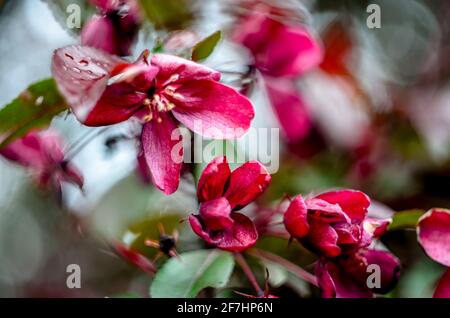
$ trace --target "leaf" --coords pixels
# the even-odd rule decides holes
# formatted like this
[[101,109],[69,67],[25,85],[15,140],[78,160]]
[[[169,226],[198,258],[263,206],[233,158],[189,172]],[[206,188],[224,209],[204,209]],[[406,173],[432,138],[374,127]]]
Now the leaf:
[[64,100],[60,95],[56,87],[55,81],[52,78],[40,81],[31,85],[9,104],[0,110],[0,134],[1,138],[0,149],[16,139],[25,135],[30,131],[36,128],[44,128],[49,125],[53,117],[67,109],[67,106]]
[[204,39],[200,42],[195,45],[192,52],[192,60],[194,61],[198,61],[206,59],[213,51],[217,44],[221,38],[221,31],[219,30]]
[[394,214],[392,221],[388,229],[389,231],[407,228],[416,228],[419,218],[426,212],[423,210],[418,209],[414,209],[412,210],[407,210],[398,212]]
[[[81,32],[83,26],[87,21],[96,11],[96,7],[90,4],[89,0],[44,0],[48,5],[56,19],[59,24],[66,30],[73,33],[77,33]],[[69,27],[68,20],[72,17],[78,12],[73,10],[77,5],[80,10],[80,28],[75,27],[73,28]]]
[[182,29],[192,20],[193,16],[187,1],[185,0],[140,0],[139,2],[142,9],[148,19],[154,26],[157,29],[177,30]]
[[203,289],[207,287],[219,288],[224,287],[227,283],[234,267],[234,257],[229,253],[215,249],[213,250],[200,250],[181,254],[180,259],[176,258],[172,258],[164,264],[164,266],[157,272],[150,289],[150,293],[153,298],[193,298]]

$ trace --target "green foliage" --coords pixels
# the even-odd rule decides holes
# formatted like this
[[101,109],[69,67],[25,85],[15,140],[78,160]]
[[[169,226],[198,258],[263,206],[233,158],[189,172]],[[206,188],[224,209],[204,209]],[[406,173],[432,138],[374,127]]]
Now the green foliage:
[[148,20],[153,24],[156,29],[176,30],[181,29],[189,23],[193,17],[188,1],[182,0],[140,0],[139,3]]
[[157,272],[150,289],[150,293],[153,298],[194,298],[203,289],[207,287],[222,288],[227,284],[234,267],[234,259],[231,253],[218,250],[199,250],[181,254],[180,259],[176,258],[172,258],[164,264],[164,266]]
[[394,230],[406,228],[416,228],[419,218],[426,212],[423,210],[418,209],[415,209],[411,210],[407,210],[398,212],[394,214],[393,220],[389,227],[389,230]]
[[17,98],[0,110],[0,133],[1,139],[0,148],[4,147],[14,140],[23,136],[33,129],[44,128],[49,125],[54,116],[67,109],[64,99],[60,96],[53,79],[46,79],[33,84],[20,94]]
[[192,57],[191,57],[193,61],[198,61],[206,59],[213,51],[220,40],[222,35],[221,31],[219,30],[210,35],[194,46],[192,53]]

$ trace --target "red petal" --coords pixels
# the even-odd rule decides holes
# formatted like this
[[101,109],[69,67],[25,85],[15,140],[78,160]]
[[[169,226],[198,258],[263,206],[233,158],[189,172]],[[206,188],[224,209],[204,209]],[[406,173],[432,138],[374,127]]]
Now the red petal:
[[242,214],[238,213],[232,213],[231,216],[234,222],[232,226],[223,231],[219,231],[211,233],[206,229],[204,229],[199,216],[191,215],[189,219],[190,224],[194,232],[208,243],[208,244],[213,245],[221,249],[236,252],[242,251],[254,245],[258,238],[258,234],[255,225],[249,218]]
[[400,274],[400,264],[399,260],[390,253],[385,251],[373,250],[368,250],[362,254],[365,258],[368,265],[375,264],[379,266],[381,271],[381,284],[380,288],[373,289],[377,293],[384,294],[388,292],[393,289],[398,281]]
[[344,222],[350,223],[350,220],[346,213],[342,211],[341,207],[337,204],[332,204],[324,200],[316,198],[306,200],[306,205],[308,210],[312,210],[311,216],[319,218],[321,221],[329,223]]
[[95,16],[90,20],[89,20],[83,28],[81,34],[81,44],[98,49],[102,50],[108,53],[121,55],[116,48],[115,32],[113,22],[110,18],[102,16]]
[[345,223],[341,223],[333,225],[333,227],[338,235],[338,244],[347,244],[345,245],[351,244],[349,245],[357,244],[360,242],[361,238],[361,229],[358,225]]
[[323,256],[330,257],[334,257],[338,256],[341,252],[341,248],[337,245],[338,235],[334,229],[327,223],[317,220],[310,221],[308,226],[310,226],[308,234],[302,241],[309,248]]
[[102,126],[115,124],[126,120],[132,116],[141,106],[143,100],[148,96],[144,93],[135,92],[135,90],[131,85],[124,83],[117,83],[107,87],[104,93],[94,107],[90,112],[85,120],[84,124],[88,126]]
[[242,214],[238,213],[232,213],[232,218],[235,224],[226,231],[221,234],[221,238],[217,245],[220,249],[236,252],[240,252],[248,248],[253,246],[256,242],[258,238],[258,234],[255,226],[253,222],[246,216]]
[[450,266],[450,210],[436,208],[429,211],[421,217],[417,228],[418,236],[418,240],[428,255],[434,260],[446,266]]
[[207,80],[198,80],[185,83],[175,91],[183,97],[177,99],[173,98],[172,102],[177,106],[173,111],[174,116],[187,127],[193,131],[207,138],[224,139],[238,138],[245,134],[249,128],[254,115],[253,107],[249,99],[239,93],[234,89],[218,82]]
[[242,208],[256,199],[259,195],[263,193],[268,186],[271,180],[271,176],[263,165],[257,161],[249,161],[244,164],[232,172],[229,180],[229,184],[224,195],[228,200],[232,209],[234,210]]
[[373,293],[367,288],[365,284],[361,284],[352,277],[351,273],[347,273],[345,269],[330,261],[322,260],[323,264],[318,263],[319,269],[316,268],[316,273],[320,287],[322,288],[323,297],[333,297],[333,290],[335,293],[335,297],[340,298],[373,298]]
[[433,296],[435,298],[450,298],[450,267],[444,274],[439,281]]
[[171,194],[177,190],[179,182],[183,156],[182,138],[177,126],[172,118],[165,113],[159,113],[162,119],[161,123],[152,121],[144,125],[142,130],[141,141],[145,158],[153,179],[155,186],[166,194]]
[[221,157],[218,157],[209,163],[203,171],[199,180],[198,185],[197,191],[197,195],[199,202],[208,201],[222,196],[224,191],[225,185],[227,181],[231,174],[231,172],[225,156]]
[[112,245],[119,255],[145,272],[152,274],[156,273],[156,268],[152,262],[144,256],[141,254],[129,248],[123,244],[121,243],[116,243]]
[[284,224],[286,228],[290,235],[296,238],[304,237],[308,233],[309,227],[307,219],[307,209],[304,201],[301,195],[299,195],[293,199],[284,215]]
[[181,83],[185,81],[198,80],[207,80],[220,81],[220,73],[205,66],[173,55],[161,54],[155,54],[151,59],[151,64],[160,68],[157,80],[157,85],[162,85],[172,77],[177,76],[176,83]]
[[292,81],[288,80],[269,78],[265,78],[265,80],[268,96],[279,121],[282,129],[288,140],[292,142],[299,141],[306,137],[309,133],[312,127],[309,112],[302,98],[301,98]]
[[217,199],[205,202],[200,205],[199,213],[204,224],[208,230],[212,231],[223,230],[233,225],[234,221],[230,216],[231,211],[231,207],[226,199],[222,197]]
[[105,91],[111,72],[116,66],[127,62],[117,57],[108,54],[96,49],[84,46],[68,46],[54,51],[52,63],[52,72],[60,92],[64,96],[75,115],[83,123],[90,112]]
[[362,192],[353,190],[341,190],[337,191],[333,191],[324,193],[315,197],[321,199],[333,204],[338,204],[341,208],[353,222],[361,222],[365,217],[367,213],[367,210],[370,204],[370,200],[368,196]]

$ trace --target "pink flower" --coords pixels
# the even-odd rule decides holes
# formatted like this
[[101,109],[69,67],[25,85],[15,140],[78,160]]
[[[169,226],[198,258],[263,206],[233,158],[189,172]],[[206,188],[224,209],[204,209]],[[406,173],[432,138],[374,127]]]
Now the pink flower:
[[78,169],[69,162],[65,161],[60,138],[54,133],[46,131],[47,132],[32,132],[21,138],[13,142],[0,151],[2,156],[29,169],[39,186],[44,187],[54,186],[59,191],[61,191],[61,182],[68,182],[78,185],[81,189],[83,185],[83,178]]
[[81,35],[81,44],[100,49],[112,54],[116,54],[122,56],[130,54],[130,48],[135,40],[139,30],[140,24],[139,8],[135,0],[90,0],[94,5],[98,7],[100,14],[93,17],[83,28]]
[[[372,298],[374,293],[380,294],[384,294],[390,291],[398,281],[400,273],[400,267],[398,259],[388,252],[369,249],[361,249],[360,251],[346,255],[342,255],[334,259],[321,258],[316,265],[316,275],[319,285],[322,290],[322,297],[327,298],[331,298],[335,297],[342,298]],[[379,286],[370,288],[366,281],[370,280],[370,276],[373,272],[367,267],[370,265],[377,265],[380,270],[380,277]]]
[[[450,210],[434,208],[430,210],[420,218],[417,229],[418,241],[428,255],[435,261],[448,267],[450,267]],[[434,297],[445,298],[450,298],[450,268],[440,280],[435,291]]]
[[293,25],[281,22],[270,17],[269,14],[274,8],[259,3],[255,8],[255,12],[249,16],[245,16],[236,31],[234,37],[235,41],[248,48],[253,57],[253,66],[263,74],[267,92],[274,111],[287,138],[291,142],[304,139],[308,134],[311,128],[310,114],[303,99],[298,93],[292,78],[297,77],[319,65],[323,55],[322,50],[318,42],[307,28],[301,25]]
[[110,125],[124,121],[133,116],[143,123],[141,138],[143,153],[155,185],[166,194],[172,194],[178,187],[182,163],[183,149],[181,145],[181,135],[177,130],[179,123],[207,138],[222,139],[236,138],[242,136],[249,128],[255,113],[251,102],[232,88],[220,83],[220,73],[199,64],[174,56],[162,54],[156,54],[150,57],[146,50],[136,62],[131,64],[117,57],[84,46],[69,46],[56,51],[53,58],[53,74],[57,82],[59,89],[71,107],[76,117],[84,124],[90,126]]
[[378,226],[372,229],[372,233],[369,233],[363,225],[368,224],[365,220],[370,202],[369,197],[360,191],[348,190],[337,191],[327,192],[310,199],[304,200],[301,195],[294,198],[284,215],[284,223],[287,230],[293,237],[298,239],[308,248],[319,255],[327,257],[335,257],[343,253],[351,252],[369,245],[373,234]]
[[200,203],[199,215],[190,215],[189,220],[194,232],[208,243],[221,249],[238,252],[247,249],[256,243],[258,236],[254,223],[245,215],[235,212],[252,202],[266,189],[270,182],[271,176],[259,161],[250,161],[231,172],[225,157],[218,157],[208,164],[200,177],[197,190],[197,196]]
[[[384,234],[390,221],[367,218],[367,210],[370,204],[370,198],[360,191],[350,190],[342,190],[324,193],[310,199],[304,200],[300,195],[293,199],[284,215],[284,224],[291,236],[298,239],[305,247],[321,257],[316,266],[316,275],[324,297],[372,297],[374,293],[386,293],[394,286],[398,279],[400,271],[399,260],[388,252],[367,249],[374,239]],[[381,271],[381,279],[380,286],[376,288],[369,288],[366,282],[370,272],[366,271],[370,264],[377,264]]]

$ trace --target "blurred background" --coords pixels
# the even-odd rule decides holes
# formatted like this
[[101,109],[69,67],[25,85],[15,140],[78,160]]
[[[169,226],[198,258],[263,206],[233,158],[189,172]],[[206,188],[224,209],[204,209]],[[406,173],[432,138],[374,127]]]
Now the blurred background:
[[[442,0],[353,1],[349,0],[265,1],[289,11],[293,19],[313,30],[324,51],[324,59],[317,67],[294,80],[311,123],[309,129],[301,138],[292,140],[280,133],[280,164],[270,187],[257,205],[273,206],[286,194],[307,193],[342,187],[360,189],[374,199],[373,212],[387,217],[396,212],[413,209],[426,210],[432,207],[450,208],[450,2]],[[68,147],[90,133],[90,141],[72,158],[86,180],[83,192],[70,185],[64,187],[61,203],[51,192],[39,190],[21,167],[0,157],[0,297],[102,297],[131,293],[147,297],[150,277],[122,260],[111,249],[111,242],[124,241],[150,257],[156,253],[143,245],[143,238],[158,238],[157,224],[162,223],[170,233],[176,226],[181,234],[178,250],[190,250],[203,246],[186,226],[178,221],[197,209],[193,179],[188,175],[184,176],[179,190],[171,197],[164,196],[151,186],[142,182],[136,171],[137,142],[124,137],[133,130],[126,124],[116,125],[98,135],[92,128],[84,127],[71,116],[60,115],[50,125],[63,136]],[[161,26],[158,19],[143,24],[132,54],[136,58],[144,48],[153,48],[163,41],[172,52],[180,51],[217,30],[222,30],[224,37],[205,64],[224,73],[223,81],[239,88],[251,82],[250,96],[255,106],[256,116],[253,127],[279,127],[259,72],[250,72],[251,56],[246,48],[233,41],[240,17],[248,9],[246,1],[180,1],[175,6],[168,0],[159,13],[169,22]],[[70,3],[78,3],[82,9],[84,23],[96,10],[85,0],[66,1],[2,0],[0,6],[0,107],[7,104],[32,83],[51,76],[50,66],[52,51],[65,45],[79,43],[79,30],[69,30],[63,25],[67,15],[64,9]],[[389,232],[382,240],[402,261],[403,275],[398,286],[389,297],[431,297],[436,279],[443,273],[443,268],[427,258],[417,244],[415,230]],[[272,283],[279,295],[311,297],[318,293],[274,266]],[[297,263],[307,265],[310,259],[294,248],[287,252],[285,242],[263,242],[267,247]],[[66,289],[67,264],[79,264],[82,269],[82,289]],[[381,9],[381,28],[369,29],[367,25],[368,4],[378,4]],[[219,296],[228,296],[233,289],[244,287],[238,275]]]

